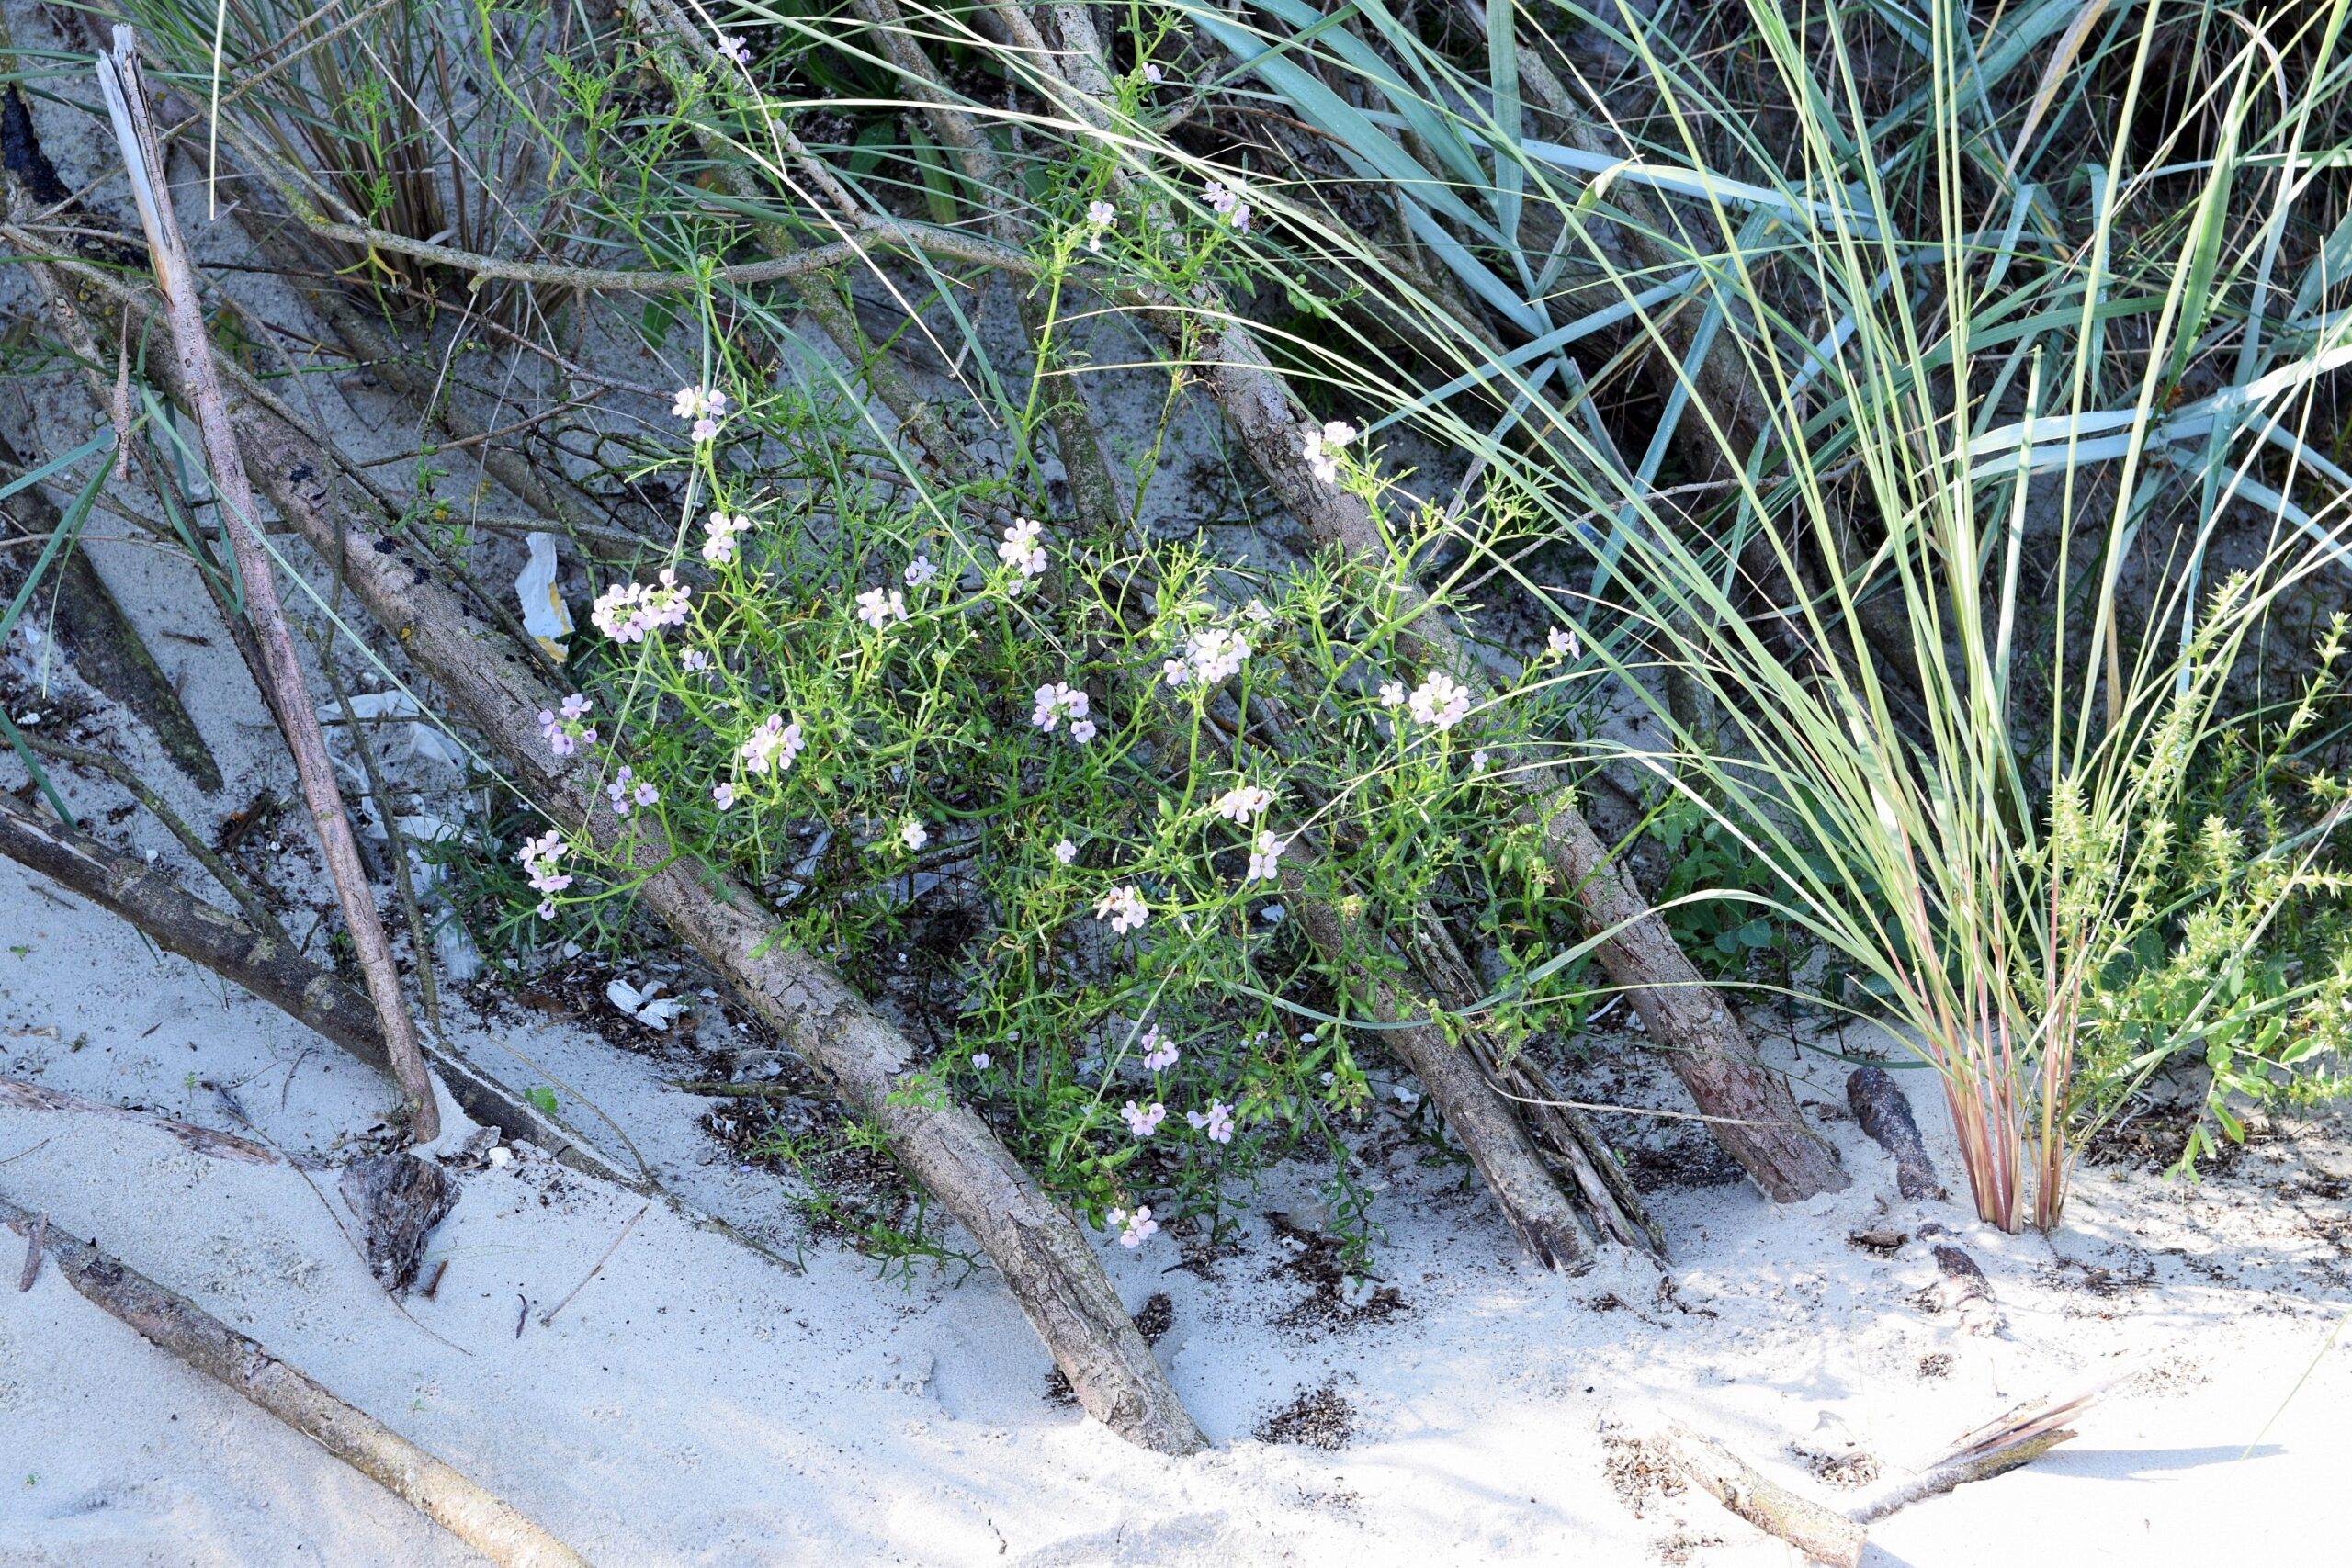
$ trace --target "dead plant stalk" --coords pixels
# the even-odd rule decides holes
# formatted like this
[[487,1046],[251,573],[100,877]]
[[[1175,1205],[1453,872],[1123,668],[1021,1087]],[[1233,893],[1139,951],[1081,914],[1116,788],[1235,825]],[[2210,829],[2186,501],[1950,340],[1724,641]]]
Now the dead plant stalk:
[[212,357],[193,271],[171,201],[163,158],[150,118],[131,28],[117,28],[114,51],[97,55],[97,74],[130,176],[177,360],[195,408],[225,532],[244,582],[246,613],[256,629],[274,705],[399,1083],[408,1102],[412,1139],[429,1143],[439,1135],[439,1117],[420,1043],[401,992],[399,977],[312,705],[266,551],[258,536],[258,513]]

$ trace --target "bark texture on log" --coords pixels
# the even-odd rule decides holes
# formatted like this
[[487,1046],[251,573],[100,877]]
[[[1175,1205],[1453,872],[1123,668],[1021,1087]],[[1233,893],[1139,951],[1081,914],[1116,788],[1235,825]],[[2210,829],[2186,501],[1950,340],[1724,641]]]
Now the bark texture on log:
[[[1596,1254],[1575,1212],[1512,1107],[1492,1089],[1473,1055],[1433,1023],[1411,1023],[1380,1030],[1381,1041],[1414,1072],[1495,1195],[1521,1246],[1541,1264],[1572,1274],[1590,1269]],[[1374,939],[1362,918],[1351,920],[1306,886],[1305,871],[1285,853],[1280,881],[1294,919],[1326,957],[1369,950]],[[1392,1023],[1427,1014],[1428,1006],[1402,994],[1386,977],[1354,976],[1355,1000],[1381,1021]]]
[[[421,1511],[492,1562],[512,1568],[587,1568],[586,1561],[537,1524],[446,1464],[193,1303],[86,1243],[50,1230],[44,1239],[46,1250],[78,1292],[191,1368],[252,1402]],[[0,1197],[0,1221],[21,1235],[31,1233],[36,1218]]]
[[97,77],[131,181],[173,349],[172,368],[184,401],[196,415],[225,534],[243,580],[245,607],[266,662],[266,688],[294,761],[308,812],[409,1110],[411,1136],[419,1143],[438,1137],[438,1111],[391,953],[277,592],[268,553],[257,537],[261,523],[213,355],[213,347],[198,295],[201,283],[186,246],[173,206],[164,157],[151,123],[131,28],[116,28],[113,51],[98,54]]
[[1825,1505],[1764,1476],[1720,1442],[1677,1424],[1670,1424],[1653,1440],[1688,1479],[1716,1499],[1725,1509],[1818,1561],[1840,1568],[1858,1568],[1867,1538],[1864,1527]]
[[1875,1066],[1862,1066],[1848,1076],[1847,1098],[1862,1131],[1887,1150],[1896,1162],[1898,1191],[1906,1201],[1942,1200],[1948,1197],[1927,1151],[1907,1098],[1890,1073]]

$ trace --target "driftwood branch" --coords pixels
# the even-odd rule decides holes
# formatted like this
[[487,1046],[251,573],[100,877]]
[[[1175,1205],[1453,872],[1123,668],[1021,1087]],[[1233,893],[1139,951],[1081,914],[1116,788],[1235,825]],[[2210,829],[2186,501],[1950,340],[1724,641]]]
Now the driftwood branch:
[[1671,1422],[1648,1440],[1652,1449],[1734,1514],[1833,1568],[1859,1568],[1867,1538],[1867,1526],[1917,1502],[2020,1468],[2077,1434],[2065,1424],[2089,1408],[2098,1396],[2094,1391],[2053,1406],[2040,1404],[2025,1406],[1961,1438],[1954,1448],[1918,1472],[1883,1485],[1842,1511],[1762,1474],[1721,1442]]
[[276,711],[296,765],[305,799],[398,1080],[409,1103],[411,1136],[420,1143],[438,1137],[439,1116],[418,1037],[401,995],[397,970],[318,724],[266,550],[257,535],[260,515],[218,374],[198,295],[201,285],[187,252],[170,197],[164,162],[151,125],[131,28],[118,28],[114,51],[98,56],[97,72],[146,234],[151,265],[162,294],[181,385],[196,413],[223,525],[243,579],[248,613],[263,652]]
[[47,1230],[40,1219],[0,1197],[0,1221],[21,1235],[34,1235],[76,1291],[157,1347],[250,1401],[421,1511],[491,1561],[513,1568],[586,1568],[586,1560],[514,1508],[209,1314],[89,1244]]
[[28,1111],[65,1111],[103,1116],[132,1122],[164,1133],[191,1151],[210,1157],[248,1164],[273,1165],[286,1163],[279,1154],[255,1142],[155,1113],[133,1110],[21,1080],[0,1078],[0,1107]]

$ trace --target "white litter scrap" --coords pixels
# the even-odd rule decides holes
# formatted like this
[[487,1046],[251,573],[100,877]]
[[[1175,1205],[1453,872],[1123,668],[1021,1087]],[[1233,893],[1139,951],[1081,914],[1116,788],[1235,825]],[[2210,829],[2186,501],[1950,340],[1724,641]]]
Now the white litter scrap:
[[539,642],[552,659],[561,661],[566,656],[565,639],[573,629],[573,623],[561,596],[558,581],[559,568],[555,537],[548,533],[537,532],[527,535],[528,558],[515,583],[525,629]]
[[608,984],[605,993],[608,1000],[620,1010],[650,1027],[666,1032],[672,1021],[689,1010],[684,999],[658,997],[664,987],[662,982],[653,981],[641,989],[626,981],[616,978]]

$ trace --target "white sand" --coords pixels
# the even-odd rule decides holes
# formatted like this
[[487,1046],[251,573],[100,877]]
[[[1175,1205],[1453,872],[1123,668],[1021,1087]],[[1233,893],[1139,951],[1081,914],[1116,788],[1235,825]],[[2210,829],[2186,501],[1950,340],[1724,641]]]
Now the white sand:
[[[2015,1401],[2146,1369],[2086,1419],[2081,1438],[2028,1472],[1915,1507],[1877,1531],[1874,1562],[2210,1562],[2228,1549],[2286,1563],[2343,1560],[2327,1529],[2352,1438],[2342,1417],[2352,1350],[2324,1348],[2346,1302],[2341,1201],[2278,1195],[2280,1182],[2352,1173],[2352,1155],[2331,1127],[2256,1146],[2229,1176],[2193,1189],[2092,1170],[2056,1243],[1989,1235],[1955,1207],[1894,1201],[1889,1162],[1844,1122],[1827,1124],[1858,1179],[1847,1194],[1776,1211],[1739,1186],[1660,1194],[1680,1312],[1634,1263],[1569,1281],[1524,1269],[1487,1200],[1451,1191],[1450,1173],[1400,1175],[1384,1199],[1384,1270],[1410,1307],[1389,1320],[1293,1332],[1275,1322],[1313,1292],[1272,1266],[1288,1252],[1253,1218],[1250,1247],[1206,1281],[1181,1269],[1171,1239],[1104,1256],[1133,1307],[1165,1291],[1175,1313],[1159,1351],[1217,1450],[1181,1462],[1138,1453],[1043,1394],[1046,1359],[1003,1291],[985,1274],[956,1288],[876,1280],[870,1262],[819,1243],[795,1274],[656,1206],[550,1329],[537,1318],[583,1277],[643,1201],[537,1160],[471,1173],[427,1260],[450,1260],[437,1300],[394,1310],[337,1229],[328,1176],[203,1159],[151,1129],[89,1116],[0,1111],[0,1190],[178,1289],[500,1493],[603,1563],[1645,1562],[1676,1540],[1696,1563],[1782,1563],[1788,1552],[1693,1495],[1649,1499],[1638,1518],[1605,1480],[1607,1427],[1670,1411],[1795,1476],[1788,1444],[1913,1462]],[[0,1284],[0,1563],[458,1563],[471,1555],[409,1509],[81,1301],[51,1269],[29,1295]],[[229,1084],[270,1140],[321,1152],[390,1104],[389,1089],[277,1014],[141,946],[103,915],[62,910],[0,867],[0,925],[27,953],[0,953],[0,1071],[233,1128],[197,1076]],[[720,1164],[660,1066],[553,1025],[508,1037],[615,1114],[662,1174],[715,1213],[790,1236],[775,1182]],[[2010,1316],[2007,1338],[1970,1340],[1909,1301],[1934,1273],[1919,1241],[1883,1261],[1846,1245],[1850,1229],[1936,1220],[1962,1233]],[[1339,1452],[1252,1439],[1262,1418],[1328,1379],[1353,1410],[1355,1435]],[[2100,1296],[2064,1258],[2148,1280]],[[1299,1211],[1312,1195],[1272,1184],[1261,1204]],[[1922,1356],[1951,1355],[1948,1376],[1922,1379]],[[487,1062],[499,1053],[479,1029],[460,1035]],[[1826,1067],[1809,1098],[1837,1099]]]
[[[1623,1498],[1607,1477],[1611,1438],[1671,1412],[1789,1478],[1805,1479],[1790,1446],[1875,1458],[1891,1475],[2017,1402],[2132,1374],[2084,1423],[2081,1438],[2029,1471],[1916,1506],[1877,1529],[1871,1562],[1932,1568],[2085,1562],[2296,1564],[2348,1562],[2336,1492],[2352,1461],[2352,1348],[2332,1336],[2352,1302],[2346,1203],[2310,1184],[2352,1179],[2352,1151],[2335,1122],[2301,1126],[2199,1188],[2086,1170],[2066,1231],[2053,1240],[1990,1235],[1957,1206],[1895,1200],[1890,1162],[1845,1120],[1824,1122],[1856,1179],[1848,1193],[1778,1211],[1738,1185],[1656,1194],[1673,1249],[1671,1303],[1647,1266],[1617,1260],[1577,1280],[1528,1271],[1489,1202],[1450,1168],[1384,1165],[1382,1270],[1408,1309],[1385,1320],[1283,1325],[1317,1290],[1288,1272],[1262,1213],[1312,1210],[1315,1172],[1282,1172],[1257,1195],[1245,1247],[1205,1278],[1182,1269],[1173,1237],[1103,1257],[1132,1307],[1164,1291],[1174,1315],[1159,1350],[1216,1450],[1183,1461],[1139,1453],[1044,1395],[1047,1358],[995,1279],[899,1280],[804,1230],[774,1177],[736,1168],[696,1123],[707,1103],[663,1086],[693,1064],[619,1052],[577,1021],[488,1022],[456,1009],[455,1039],[482,1066],[521,1087],[560,1078],[565,1114],[617,1159],[627,1157],[582,1100],[619,1121],[665,1183],[691,1202],[806,1258],[791,1271],[657,1205],[549,1328],[538,1321],[611,1246],[643,1200],[528,1158],[471,1172],[426,1261],[448,1266],[435,1301],[389,1302],[340,1232],[332,1175],[220,1164],[117,1119],[0,1110],[0,1191],[183,1292],[493,1489],[603,1564],[1400,1563],[1784,1564],[1792,1554],[1695,1495]],[[51,1270],[18,1295],[15,1249],[0,1246],[0,1564],[458,1564],[473,1556],[401,1504],[85,1303]],[[390,1087],[278,1015],[0,863],[0,1073],[233,1130],[209,1081],[230,1086],[262,1133],[283,1147],[339,1158],[394,1101]],[[214,803],[187,793],[133,725],[99,718],[112,742],[208,830],[262,784],[292,792],[267,722],[179,563],[144,547],[98,543],[97,558],[187,695],[231,781]],[[1854,1229],[1950,1226],[1986,1269],[2009,1318],[2007,1337],[1976,1341],[1913,1304],[1935,1269],[1921,1241],[1883,1260],[1847,1245]],[[1351,1411],[1352,1434],[1336,1451],[1252,1438],[1266,1417],[1328,1382]],[[289,822],[273,874],[320,908],[314,858]],[[1802,1098],[1842,1105],[1838,1065],[1814,1058]],[[1918,1111],[1948,1179],[1957,1171],[1939,1105],[1921,1094]],[[410,432],[357,419],[342,432],[367,450],[392,450]],[[180,863],[153,826],[136,817],[106,831]],[[42,651],[17,638],[5,652],[20,679],[35,675]],[[1639,1070],[1605,1090],[1675,1101]],[[403,779],[447,790],[427,763],[394,759]]]

